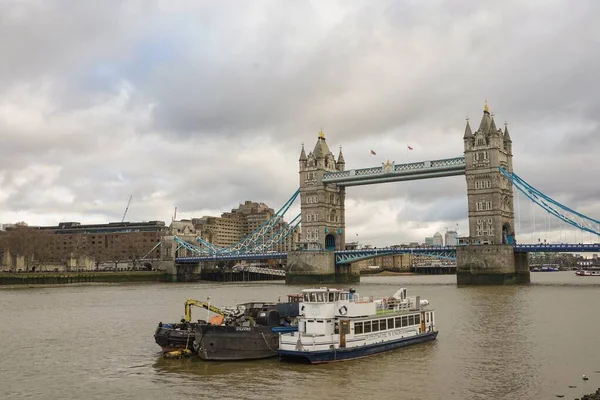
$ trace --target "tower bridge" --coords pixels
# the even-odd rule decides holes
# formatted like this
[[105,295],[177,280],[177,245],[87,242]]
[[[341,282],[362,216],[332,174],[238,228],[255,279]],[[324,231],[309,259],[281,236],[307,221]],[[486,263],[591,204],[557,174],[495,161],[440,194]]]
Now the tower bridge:
[[[600,251],[600,245],[522,245],[515,242],[514,186],[546,212],[581,230],[600,236],[600,221],[585,216],[553,200],[528,184],[513,172],[512,141],[506,123],[503,130],[498,128],[486,102],[478,129],[473,131],[467,119],[463,138],[464,154],[453,158],[400,164],[388,161],[377,167],[346,170],[341,147],[337,159],[329,149],[324,133],[320,131],[314,149],[307,154],[303,144],[299,159],[299,189],[282,208],[284,213],[296,198],[300,198],[301,214],[294,219],[293,230],[301,223],[302,231],[298,250],[282,254],[265,252],[271,242],[290,233],[288,227],[272,233],[274,222],[283,218],[279,213],[250,236],[231,248],[219,249],[199,239],[199,246],[180,241],[178,247],[192,253],[190,257],[177,257],[176,262],[181,264],[212,260],[263,259],[287,259],[286,283],[312,283],[353,282],[359,279],[358,267],[352,264],[356,261],[386,254],[412,253],[455,259],[457,264],[457,284],[508,284],[529,282],[530,276],[526,253],[534,251]],[[345,211],[346,187],[437,178],[464,175],[466,180],[469,235],[464,246],[437,248],[400,248],[357,250],[345,250]]]

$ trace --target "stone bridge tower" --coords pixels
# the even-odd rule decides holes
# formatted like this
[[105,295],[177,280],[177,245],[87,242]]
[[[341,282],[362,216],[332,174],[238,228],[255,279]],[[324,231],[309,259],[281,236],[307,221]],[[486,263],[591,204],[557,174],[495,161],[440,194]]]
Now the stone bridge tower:
[[512,173],[513,169],[512,160],[512,142],[506,125],[503,131],[497,128],[493,116],[490,112],[486,101],[482,118],[478,128],[473,135],[468,120],[466,125],[464,137],[464,150],[466,165],[469,229],[471,239],[478,244],[514,244],[514,212],[512,184],[499,171],[499,166]]
[[465,172],[467,184],[468,215],[469,223],[469,246],[457,246],[456,254],[457,260],[457,281],[458,285],[483,284],[501,284],[528,283],[530,279],[526,253],[514,252],[515,234],[513,192],[512,184],[498,169],[502,167],[509,172],[513,172],[512,151],[512,142],[506,125],[503,131],[497,128],[486,101],[482,118],[478,129],[473,134],[468,120],[463,138],[466,167]]
[[337,161],[326,143],[325,135],[321,130],[314,148],[307,156],[303,144],[299,161],[299,175],[302,222],[302,234],[300,240],[301,247],[306,250],[343,250],[345,246],[345,188],[332,184],[324,184],[322,180],[325,173],[329,171],[344,171],[345,163],[341,148]]

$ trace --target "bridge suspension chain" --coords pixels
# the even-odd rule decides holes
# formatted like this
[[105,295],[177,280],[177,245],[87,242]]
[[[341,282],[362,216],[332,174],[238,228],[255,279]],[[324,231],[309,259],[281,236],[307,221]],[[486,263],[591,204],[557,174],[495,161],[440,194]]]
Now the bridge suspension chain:
[[269,234],[278,223],[283,221],[283,216],[288,210],[300,194],[300,189],[298,189],[290,199],[277,211],[273,217],[264,223],[258,228],[244,239],[230,247],[218,251],[218,253],[227,253],[241,251],[252,247],[252,245],[256,244],[262,239],[269,236]]
[[262,252],[267,251],[271,249],[276,245],[286,240],[297,228],[300,224],[301,220],[301,214],[298,214],[294,219],[290,221],[288,225],[282,227],[278,230],[265,241],[254,247],[249,251],[258,252]]
[[528,198],[547,212],[555,216],[570,225],[584,231],[600,236],[600,221],[582,214],[570,208],[551,198],[529,184],[516,174],[508,172],[504,168],[499,167],[500,172],[522,193],[525,194]]
[[177,237],[174,239],[178,245],[177,249],[184,248],[197,255],[216,255],[239,254],[250,252],[263,251],[269,250],[275,245],[287,239],[296,229],[300,223],[300,214],[287,224],[282,224],[284,216],[301,193],[299,188],[271,218],[263,223],[254,231],[240,241],[229,247],[219,247],[199,237],[195,237],[199,245],[195,245]]

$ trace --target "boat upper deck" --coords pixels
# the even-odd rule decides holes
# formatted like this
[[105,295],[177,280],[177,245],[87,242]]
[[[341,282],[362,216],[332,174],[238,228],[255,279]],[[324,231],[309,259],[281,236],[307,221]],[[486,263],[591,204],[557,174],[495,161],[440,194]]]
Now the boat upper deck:
[[325,318],[346,317],[351,318],[373,316],[394,313],[399,313],[415,311],[420,309],[428,304],[427,300],[422,300],[418,297],[413,298],[409,298],[406,293],[406,288],[399,289],[393,296],[379,299],[376,299],[372,296],[362,297],[352,289],[346,290],[342,290],[331,288],[322,287],[320,288],[302,290],[302,303],[300,308],[302,317],[321,319]]

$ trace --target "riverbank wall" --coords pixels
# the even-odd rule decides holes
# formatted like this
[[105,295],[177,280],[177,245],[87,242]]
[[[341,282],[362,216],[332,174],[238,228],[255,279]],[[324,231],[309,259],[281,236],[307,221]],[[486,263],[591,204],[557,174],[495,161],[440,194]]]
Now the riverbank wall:
[[167,282],[171,279],[170,275],[162,271],[130,271],[126,272],[75,272],[53,273],[8,273],[0,274],[0,286],[31,285],[51,285],[68,284],[91,283],[116,283],[139,282]]

